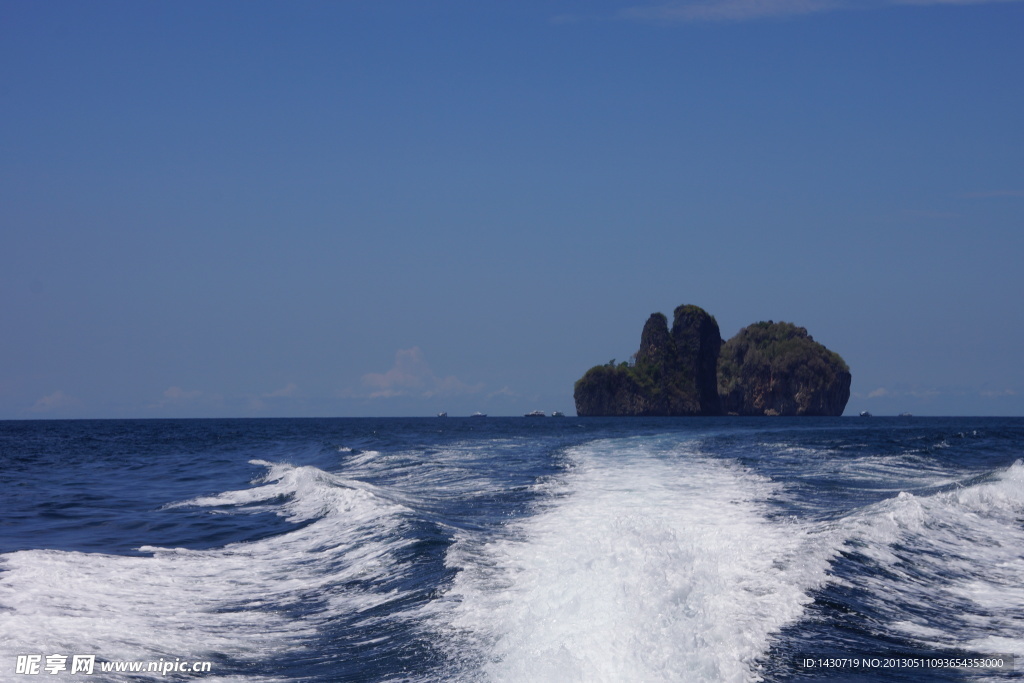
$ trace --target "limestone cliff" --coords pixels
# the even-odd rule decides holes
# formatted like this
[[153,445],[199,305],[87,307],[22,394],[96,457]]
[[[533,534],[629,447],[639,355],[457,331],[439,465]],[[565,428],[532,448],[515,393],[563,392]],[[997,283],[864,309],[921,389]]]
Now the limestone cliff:
[[715,318],[697,306],[688,305],[675,308],[672,335],[675,344],[678,364],[684,376],[694,378],[699,404],[699,413],[705,415],[715,415],[721,413],[721,407],[717,384],[717,363],[722,342],[718,325]]
[[723,346],[718,365],[719,385],[724,410],[730,414],[745,415],[780,415],[837,416],[842,414],[850,395],[851,375],[847,365],[840,356],[814,340],[805,329],[789,323],[768,321],[754,324],[743,329]]
[[592,368],[576,384],[574,394],[578,416],[670,416],[720,414],[720,404],[717,391],[716,364],[722,341],[717,323],[714,318],[697,306],[680,306],[674,311],[673,330],[669,331],[666,317],[660,313],[652,314],[644,326],[634,364],[606,365]]
[[724,346],[715,318],[697,306],[686,305],[675,308],[671,332],[665,314],[653,313],[644,326],[635,362],[592,367],[575,383],[574,396],[578,416],[680,416],[733,414],[738,415],[841,415],[850,396],[851,374],[843,359],[812,339],[805,329],[786,323],[762,322],[745,328]]
[[637,416],[647,414],[649,401],[637,378],[625,364],[617,366],[610,364],[591,368],[575,385],[574,397],[578,416]]

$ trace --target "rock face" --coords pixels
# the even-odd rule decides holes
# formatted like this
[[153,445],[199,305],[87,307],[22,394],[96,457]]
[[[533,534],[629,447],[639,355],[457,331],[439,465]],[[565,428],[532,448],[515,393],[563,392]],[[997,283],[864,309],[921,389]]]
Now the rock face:
[[576,384],[574,394],[578,416],[666,416],[719,414],[721,410],[717,389],[717,359],[722,342],[717,322],[708,313],[696,306],[680,306],[675,310],[673,325],[669,332],[666,316],[660,313],[652,314],[644,326],[634,364],[606,365],[592,368]]
[[843,359],[812,339],[805,329],[786,323],[761,322],[745,328],[724,346],[715,318],[697,306],[686,305],[675,308],[671,332],[665,314],[653,313],[644,326],[634,363],[609,364],[589,369],[576,383],[574,394],[578,416],[681,416],[733,414],[738,415],[841,415],[850,395],[851,374]]
[[635,416],[647,414],[649,402],[638,380],[625,364],[619,366],[609,365],[592,367],[576,384],[574,394],[577,416]]
[[849,399],[852,376],[847,365],[840,356],[813,340],[806,329],[789,323],[758,322],[743,329],[723,346],[718,366],[719,386],[724,410],[730,414],[745,415],[781,415],[834,416],[841,415]]
[[675,343],[677,355],[677,363],[685,376],[694,378],[699,402],[699,413],[705,415],[716,415],[721,413],[721,407],[717,384],[717,363],[722,343],[719,328],[715,318],[697,306],[686,305],[675,308],[672,336]]

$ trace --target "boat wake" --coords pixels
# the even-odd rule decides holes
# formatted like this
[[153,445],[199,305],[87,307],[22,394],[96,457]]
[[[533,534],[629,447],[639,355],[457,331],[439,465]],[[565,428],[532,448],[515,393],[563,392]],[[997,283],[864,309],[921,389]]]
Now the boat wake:
[[[0,640],[6,653],[99,653],[106,660],[134,660],[183,657],[199,660],[217,656],[220,671],[232,667],[224,658],[250,671],[243,679],[275,680],[252,673],[251,664],[312,647],[322,626],[341,615],[351,620],[404,596],[394,582],[400,550],[411,542],[401,532],[408,510],[379,496],[370,485],[344,479],[318,469],[253,461],[269,470],[252,488],[184,501],[177,506],[208,508],[222,514],[242,514],[272,510],[297,525],[291,531],[259,540],[205,550],[145,546],[139,549],[150,556],[127,556],[47,550],[20,551],[3,555],[0,570]],[[372,631],[372,618],[360,626]]]
[[444,599],[449,609],[435,616],[435,626],[446,638],[456,678],[502,681],[677,681],[682,680],[757,681],[758,659],[767,648],[772,634],[801,615],[810,590],[824,582],[834,550],[820,539],[824,531],[790,520],[770,520],[765,502],[777,485],[734,464],[675,449],[661,453],[640,441],[596,443],[571,451],[566,475],[547,484],[550,499],[532,516],[509,526],[503,539],[489,540],[464,536],[450,550],[448,563],[462,570]]
[[252,515],[275,515],[284,520],[260,537],[212,548],[141,547],[133,556],[57,550],[23,550],[0,555],[0,652],[5,662],[25,653],[95,654],[107,661],[187,658],[216,661],[215,681],[337,680],[338,670],[352,680],[549,681],[790,681],[794,654],[878,655],[889,649],[1024,655],[1024,461],[996,471],[943,466],[944,460],[914,451],[875,454],[868,446],[846,454],[808,439],[780,443],[670,435],[605,438],[546,447],[511,437],[450,441],[427,448],[331,449],[338,471],[254,459],[264,473],[249,486],[173,503],[167,513],[202,516],[198,530],[218,526],[255,528]]

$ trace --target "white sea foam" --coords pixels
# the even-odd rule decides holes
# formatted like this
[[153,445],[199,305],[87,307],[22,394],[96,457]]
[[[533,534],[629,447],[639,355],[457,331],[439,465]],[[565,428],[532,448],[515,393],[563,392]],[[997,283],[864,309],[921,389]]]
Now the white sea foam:
[[764,442],[760,446],[772,454],[772,458],[781,457],[795,463],[796,477],[800,479],[838,479],[870,490],[898,492],[907,488],[925,488],[946,486],[956,482],[957,478],[940,464],[917,458],[908,453],[878,454],[854,454],[843,448],[823,448],[793,445],[788,443]]
[[357,613],[400,597],[396,592],[352,588],[353,581],[385,577],[394,569],[393,553],[406,542],[398,531],[405,509],[376,495],[369,485],[349,481],[314,468],[258,462],[271,470],[254,488],[186,501],[185,506],[234,507],[265,503],[290,520],[304,525],[274,537],[207,550],[144,547],[152,556],[126,556],[47,550],[18,551],[0,557],[0,645],[5,662],[16,654],[37,653],[95,654],[107,660],[149,660],[184,657],[199,661],[216,652],[238,660],[265,660],[305,645],[329,615]]
[[808,591],[823,582],[832,551],[819,533],[792,520],[769,520],[765,499],[775,491],[775,485],[734,465],[688,453],[658,453],[638,441],[617,441],[578,448],[566,476],[551,486],[549,502],[534,515],[510,526],[506,537],[486,544],[466,535],[449,551],[449,564],[461,570],[435,622],[447,640],[460,677],[506,681],[757,681],[757,658],[766,652],[772,633],[798,618],[809,599]]
[[983,654],[1013,654],[1024,658],[1024,529],[1019,523],[1024,509],[1024,464],[1020,461],[986,481],[922,497],[905,493],[861,511],[844,522],[852,548],[886,569],[857,573],[857,587],[867,590],[874,608],[892,619],[891,628],[931,648],[965,648]]
[[373,450],[358,450],[354,451],[349,451],[344,460],[346,470],[351,470],[357,467],[370,465],[373,470],[376,462],[381,456],[380,452]]
[[495,465],[497,453],[509,452],[514,441],[500,439],[489,439],[480,441],[458,441],[430,450],[429,454],[413,451],[400,451],[383,454],[371,450],[344,460],[344,471],[357,480],[374,480],[386,472],[388,497],[394,501],[422,511],[432,509],[450,512],[453,502],[462,501],[483,495],[499,496],[509,487],[509,470]]

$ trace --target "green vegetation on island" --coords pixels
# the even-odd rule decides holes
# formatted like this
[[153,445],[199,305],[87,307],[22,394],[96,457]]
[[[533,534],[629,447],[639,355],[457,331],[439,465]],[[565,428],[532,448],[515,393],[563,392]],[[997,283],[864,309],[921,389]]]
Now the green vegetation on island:
[[671,331],[665,314],[652,313],[642,331],[640,347],[632,363],[609,364],[593,367],[575,384],[574,395],[578,416],[681,416],[730,414],[739,415],[841,415],[849,398],[851,375],[843,358],[813,340],[805,329],[788,323],[762,322],[749,326],[723,345],[716,319],[697,306],[687,305],[675,308]]
[[768,321],[755,323],[743,329],[723,346],[718,363],[718,385],[725,413],[741,415],[795,415],[822,416],[841,415],[850,396],[851,376],[848,366],[840,356],[814,340],[804,328],[789,323]]
[[713,316],[696,306],[681,306],[675,309],[673,325],[670,332],[666,315],[653,313],[644,326],[640,347],[633,363],[611,364],[592,368],[576,384],[574,394],[578,415],[605,416],[627,415],[658,416],[720,414],[720,402],[717,391],[717,359],[722,342],[718,326]]

